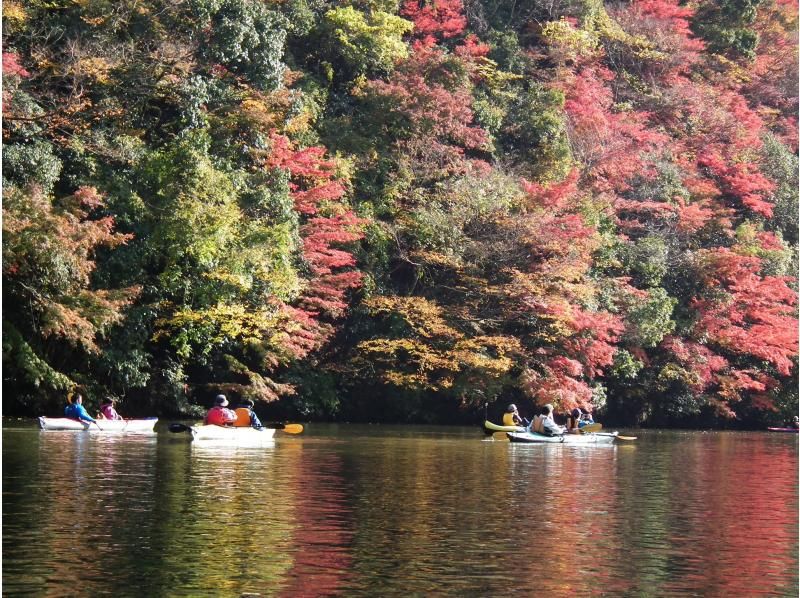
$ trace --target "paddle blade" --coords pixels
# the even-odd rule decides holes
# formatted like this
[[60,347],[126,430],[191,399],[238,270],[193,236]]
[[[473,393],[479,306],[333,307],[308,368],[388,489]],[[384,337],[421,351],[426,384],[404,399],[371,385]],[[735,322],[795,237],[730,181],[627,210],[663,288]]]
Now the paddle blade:
[[301,424],[286,424],[282,429],[282,431],[291,434],[298,434],[302,433],[304,428]]

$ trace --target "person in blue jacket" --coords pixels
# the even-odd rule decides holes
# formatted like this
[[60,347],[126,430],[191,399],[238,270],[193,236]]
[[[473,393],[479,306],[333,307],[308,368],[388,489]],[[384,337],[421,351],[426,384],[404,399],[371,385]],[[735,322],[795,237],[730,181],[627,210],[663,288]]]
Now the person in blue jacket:
[[88,413],[82,404],[82,395],[76,394],[71,404],[67,405],[65,409],[65,417],[76,419],[83,421],[94,423],[95,421]]

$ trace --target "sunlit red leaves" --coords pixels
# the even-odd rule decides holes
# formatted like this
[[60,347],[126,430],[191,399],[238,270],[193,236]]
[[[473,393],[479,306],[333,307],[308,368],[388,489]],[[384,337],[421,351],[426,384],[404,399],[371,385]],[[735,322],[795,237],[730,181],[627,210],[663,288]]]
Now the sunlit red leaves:
[[677,225],[677,229],[682,232],[691,234],[696,232],[703,228],[714,216],[715,212],[709,205],[709,200],[699,200],[688,204],[683,198],[677,198],[675,208],[678,218]]
[[432,45],[438,41],[455,37],[463,33],[467,24],[467,20],[463,13],[462,0],[406,0],[403,5],[400,14],[414,23],[413,36],[421,41],[423,45]]
[[690,29],[690,21],[695,9],[672,0],[646,0],[618,6],[610,10],[611,14],[627,33],[637,36],[648,44],[652,45],[653,51],[640,52],[634,59],[639,70],[648,77],[657,77],[665,83],[673,80],[677,75],[686,74],[698,60],[705,45],[701,40],[694,38]]
[[759,36],[759,43],[756,49],[756,58],[749,70],[749,78],[744,84],[742,91],[774,131],[781,135],[794,151],[798,150],[797,139],[798,126],[797,119],[798,101],[797,92],[798,70],[798,7],[796,0],[780,0],[760,4],[754,26]]
[[468,155],[487,149],[488,137],[485,131],[474,122],[471,87],[457,58],[448,55],[437,47],[418,50],[407,60],[400,64],[388,80],[369,80],[356,90],[370,105],[376,121],[384,122],[386,127],[392,130],[392,135],[388,142],[393,149],[396,159],[418,179],[418,184],[424,184],[477,169],[485,169],[486,164],[479,157]]
[[697,298],[692,305],[700,313],[694,334],[701,334],[708,337],[710,341],[732,354],[754,357],[771,363],[780,375],[789,376],[797,358],[798,332],[796,311],[797,294],[788,284],[791,278],[760,275],[761,260],[756,257],[739,255],[727,249],[703,251],[704,270],[710,279],[710,288],[719,287],[724,294],[720,297]]
[[2,52],[2,69],[3,75],[9,76],[7,75],[16,76],[22,78],[26,78],[30,76],[30,74],[19,62],[19,55],[13,52]]
[[565,109],[569,119],[569,131],[574,154],[583,168],[583,176],[587,177],[596,191],[624,191],[630,188],[630,179],[634,176],[644,176],[653,171],[645,156],[667,141],[664,135],[647,126],[648,114],[634,111],[619,112],[613,108],[613,94],[608,82],[614,79],[613,72],[600,66],[583,68],[569,81],[559,82],[566,94]]
[[578,192],[578,181],[581,173],[576,169],[573,169],[563,181],[548,185],[543,185],[523,180],[521,184],[524,190],[529,196],[533,206],[556,213],[560,213],[569,207],[570,202],[574,202]]
[[719,153],[710,150],[701,154],[698,159],[698,164],[707,170],[717,181],[721,192],[726,194],[740,201],[742,205],[757,214],[767,217],[771,217],[774,205],[765,199],[776,186],[763,175],[755,164],[743,162],[733,162],[722,157]]
[[591,378],[602,375],[604,367],[611,365],[618,341],[625,326],[619,317],[608,312],[580,310],[575,310],[568,322],[574,333],[564,343],[565,350],[584,364],[587,376]]
[[603,373],[603,369],[611,363],[624,326],[619,317],[604,311],[587,310],[583,305],[593,300],[597,293],[594,282],[588,276],[593,260],[593,252],[600,246],[596,228],[588,225],[579,213],[581,193],[578,186],[578,173],[574,170],[565,180],[549,185],[522,182],[534,210],[525,216],[523,245],[527,248],[528,260],[516,275],[515,283],[509,287],[508,300],[516,305],[521,314],[529,313],[538,320],[540,329],[536,342],[540,347],[529,356],[530,367],[523,379],[523,386],[541,403],[552,402],[560,409],[587,406],[591,401],[593,392],[589,383]]
[[464,43],[456,47],[455,50],[456,55],[466,57],[474,58],[483,57],[489,54],[492,48],[487,44],[481,42],[478,37],[473,34],[469,34],[464,40]]
[[299,302],[300,310],[288,308],[287,314],[297,316],[297,330],[285,338],[286,348],[298,356],[303,356],[326,340],[333,331],[332,327],[321,322],[319,318],[339,318],[348,306],[346,292],[361,285],[362,274],[355,270],[342,270],[356,265],[351,251],[341,248],[362,238],[363,221],[340,202],[346,187],[335,178],[336,168],[334,161],[324,159],[325,151],[324,147],[295,148],[288,137],[271,132],[271,153],[265,164],[267,168],[286,170],[291,175],[290,187],[296,210],[306,217],[300,228],[304,258],[310,268],[310,275]]
[[470,91],[465,87],[456,87],[451,89],[439,83],[426,80],[424,74],[417,72],[414,65],[410,64],[408,69],[399,69],[389,82],[377,80],[368,83],[367,88],[370,92],[391,100],[392,108],[408,118],[412,135],[429,137],[431,141],[448,142],[467,149],[477,149],[483,147],[486,142],[486,135],[483,130],[472,124],[473,118]]

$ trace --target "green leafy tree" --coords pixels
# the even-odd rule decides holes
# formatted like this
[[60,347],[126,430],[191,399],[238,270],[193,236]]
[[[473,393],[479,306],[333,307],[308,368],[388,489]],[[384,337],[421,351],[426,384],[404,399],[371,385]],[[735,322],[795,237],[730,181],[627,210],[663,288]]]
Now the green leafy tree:
[[411,22],[394,15],[378,10],[374,10],[364,13],[351,6],[347,6],[330,10],[325,15],[320,34],[327,56],[334,57],[333,70],[343,70],[346,77],[354,77],[360,75],[391,72],[396,62],[408,56],[408,48],[402,37],[413,29]]
[[755,53],[759,40],[758,34],[752,26],[756,20],[761,0],[716,0],[701,3],[692,22],[693,30],[708,43],[709,50],[735,59],[740,58],[751,60],[755,57]]

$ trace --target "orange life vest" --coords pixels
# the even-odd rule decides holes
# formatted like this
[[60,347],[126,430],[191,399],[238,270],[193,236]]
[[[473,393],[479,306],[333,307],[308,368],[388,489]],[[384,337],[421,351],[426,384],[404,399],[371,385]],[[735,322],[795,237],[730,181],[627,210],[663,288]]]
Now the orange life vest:
[[245,407],[238,407],[235,411],[237,418],[233,424],[236,427],[248,427],[251,425],[251,421],[250,410]]

